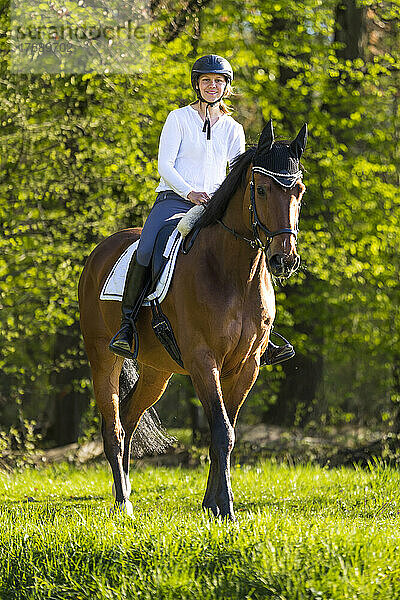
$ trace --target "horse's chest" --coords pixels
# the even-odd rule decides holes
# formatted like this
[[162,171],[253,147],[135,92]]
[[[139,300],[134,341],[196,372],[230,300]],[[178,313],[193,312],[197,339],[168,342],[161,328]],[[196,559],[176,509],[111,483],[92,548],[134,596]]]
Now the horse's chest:
[[196,269],[186,273],[187,277],[182,277],[180,281],[182,285],[176,291],[181,300],[180,305],[176,307],[177,315],[182,331],[186,331],[188,324],[195,327],[196,337],[201,345],[205,344],[216,349],[223,355],[243,346],[245,351],[255,343],[261,343],[273,319],[274,313],[274,301],[272,287],[265,286],[256,273],[248,285],[233,275],[228,276],[221,268],[216,257],[205,251],[199,259]]
[[221,310],[214,322],[213,334],[217,335],[223,347],[232,350],[239,347],[249,347],[255,344],[261,343],[270,327],[273,320],[273,314],[260,302],[234,303],[231,306],[227,305]]

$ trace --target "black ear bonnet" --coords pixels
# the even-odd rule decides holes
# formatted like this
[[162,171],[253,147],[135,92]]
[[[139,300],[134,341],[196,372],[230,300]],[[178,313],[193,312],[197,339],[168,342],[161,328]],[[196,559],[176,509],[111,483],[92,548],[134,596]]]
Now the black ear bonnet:
[[253,162],[253,171],[262,173],[269,176],[282,186],[288,188],[292,187],[298,179],[302,177],[302,172],[300,168],[300,160],[306,146],[307,138],[307,124],[304,124],[297,136],[291,143],[279,142],[275,142],[272,121],[271,119],[264,129],[261,135]]

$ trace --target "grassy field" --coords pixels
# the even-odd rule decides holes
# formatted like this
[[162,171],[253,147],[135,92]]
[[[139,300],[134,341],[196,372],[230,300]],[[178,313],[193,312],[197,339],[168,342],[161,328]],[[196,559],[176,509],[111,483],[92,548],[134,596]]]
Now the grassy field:
[[0,484],[1,511],[0,520],[0,599],[153,599],[227,599],[290,599],[341,600],[354,598],[388,600],[400,599],[400,473],[377,464],[366,471],[349,469],[327,470],[310,466],[291,467],[267,462],[255,467],[235,467],[232,472],[238,527],[210,519],[202,514],[200,507],[206,476],[205,467],[196,470],[149,468],[132,471],[134,519],[120,515],[110,519],[111,492],[108,466],[96,466],[79,469],[65,465],[2,476]]

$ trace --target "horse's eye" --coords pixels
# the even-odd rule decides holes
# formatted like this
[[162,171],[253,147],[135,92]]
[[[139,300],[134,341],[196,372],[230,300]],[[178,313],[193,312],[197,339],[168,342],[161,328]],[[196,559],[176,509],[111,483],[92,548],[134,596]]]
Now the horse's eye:
[[265,196],[266,192],[265,187],[261,186],[257,186],[257,191],[258,195],[263,196]]

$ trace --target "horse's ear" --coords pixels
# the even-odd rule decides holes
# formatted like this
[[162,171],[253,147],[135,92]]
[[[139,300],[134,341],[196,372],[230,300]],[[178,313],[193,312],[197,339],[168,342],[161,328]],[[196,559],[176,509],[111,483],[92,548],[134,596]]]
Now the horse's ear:
[[307,127],[307,123],[305,123],[299,132],[296,138],[291,142],[290,147],[290,152],[294,158],[300,160],[301,157],[305,149],[307,141],[307,134],[308,130]]
[[274,134],[272,120],[271,118],[270,120],[264,128],[260,136],[257,149],[258,153],[264,152],[268,152],[272,147],[274,140]]

